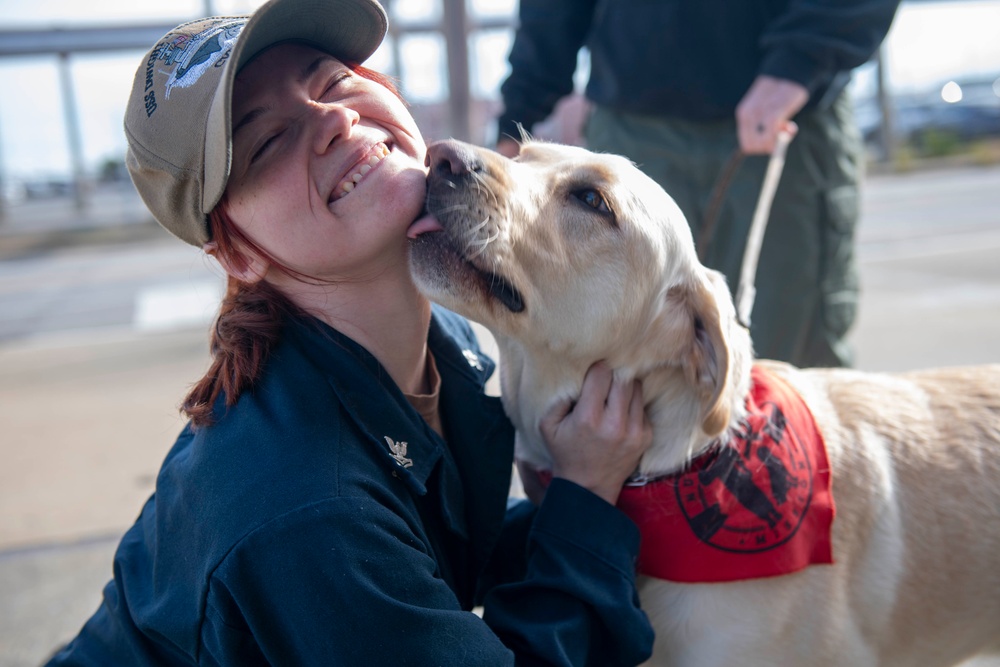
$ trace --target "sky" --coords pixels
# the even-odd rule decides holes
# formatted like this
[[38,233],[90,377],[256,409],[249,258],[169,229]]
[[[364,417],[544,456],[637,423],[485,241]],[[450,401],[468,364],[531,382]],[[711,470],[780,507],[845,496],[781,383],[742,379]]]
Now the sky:
[[[943,86],[949,79],[971,74],[1000,76],[1000,0],[952,0],[945,2],[903,3],[885,42],[887,76],[892,91],[903,92]],[[6,180],[63,177],[71,173],[71,161],[55,57],[0,58],[0,174]],[[134,71],[142,51],[74,56],[71,61],[74,102],[81,113],[80,120],[85,168],[92,171],[107,159],[120,159],[126,149],[121,123]],[[28,27],[74,26],[91,24],[159,22],[179,22],[206,14],[248,13],[263,0],[174,0],[168,3],[128,0],[81,2],[77,0],[0,0],[0,30]],[[416,103],[436,100],[445,94],[443,43],[428,37],[412,37],[402,44],[404,69],[401,73],[407,98]],[[480,34],[471,45],[474,94],[494,98],[506,73],[509,32]],[[439,11],[437,0],[393,0],[394,21],[432,18]],[[508,17],[516,11],[516,0],[469,0],[473,13]],[[863,94],[874,86],[871,67],[860,69],[853,89]],[[382,48],[369,63],[376,69],[386,69],[390,61],[387,49]]]

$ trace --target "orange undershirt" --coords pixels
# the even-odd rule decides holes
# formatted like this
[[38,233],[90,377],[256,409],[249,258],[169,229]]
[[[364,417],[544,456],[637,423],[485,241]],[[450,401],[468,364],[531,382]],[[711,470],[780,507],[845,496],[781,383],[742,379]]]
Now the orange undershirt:
[[444,438],[439,409],[439,403],[441,380],[433,355],[428,349],[426,361],[426,386],[430,388],[430,393],[424,394],[409,394],[404,392],[405,397],[411,405],[434,431]]

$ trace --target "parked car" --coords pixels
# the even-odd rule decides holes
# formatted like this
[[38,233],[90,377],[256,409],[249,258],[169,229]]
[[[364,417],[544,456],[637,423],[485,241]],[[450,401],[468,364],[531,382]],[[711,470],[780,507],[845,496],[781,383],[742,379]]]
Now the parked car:
[[[922,153],[931,154],[946,152],[957,145],[988,137],[1000,138],[1000,77],[996,78],[946,82],[932,92],[893,96],[891,104],[891,124],[896,141],[909,143]],[[882,120],[880,111],[872,99],[858,101],[857,118],[867,143],[877,145],[881,143]]]

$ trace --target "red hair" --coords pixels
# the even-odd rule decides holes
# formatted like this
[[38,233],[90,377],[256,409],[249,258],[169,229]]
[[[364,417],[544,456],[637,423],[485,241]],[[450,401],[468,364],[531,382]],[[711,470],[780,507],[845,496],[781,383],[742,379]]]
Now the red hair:
[[[229,274],[225,293],[211,335],[210,347],[212,362],[206,374],[192,387],[181,406],[181,412],[187,416],[195,427],[207,426],[213,422],[213,408],[221,393],[225,396],[225,404],[228,408],[235,404],[244,391],[251,390],[259,378],[272,349],[279,340],[283,320],[290,315],[301,316],[306,314],[282,292],[264,279],[248,284]],[[301,275],[277,262],[234,224],[226,211],[225,197],[209,216],[209,224],[217,255],[230,266],[246,268],[248,260],[242,246],[274,262],[274,267],[293,276]]]
[[398,98],[406,104],[399,91],[394,78],[389,76],[354,63],[347,63],[348,68],[360,76],[369,80],[376,82],[389,90]]

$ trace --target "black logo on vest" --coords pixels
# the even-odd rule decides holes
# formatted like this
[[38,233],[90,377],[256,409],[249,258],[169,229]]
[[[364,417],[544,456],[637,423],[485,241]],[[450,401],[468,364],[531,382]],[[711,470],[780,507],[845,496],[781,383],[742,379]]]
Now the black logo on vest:
[[677,500],[691,528],[700,540],[722,550],[749,553],[765,551],[781,545],[794,535],[804,519],[812,498],[812,462],[802,440],[788,424],[781,410],[774,403],[764,403],[760,412],[751,414],[741,425],[741,432],[730,443],[709,455],[702,465],[697,465],[679,477],[676,488]]

